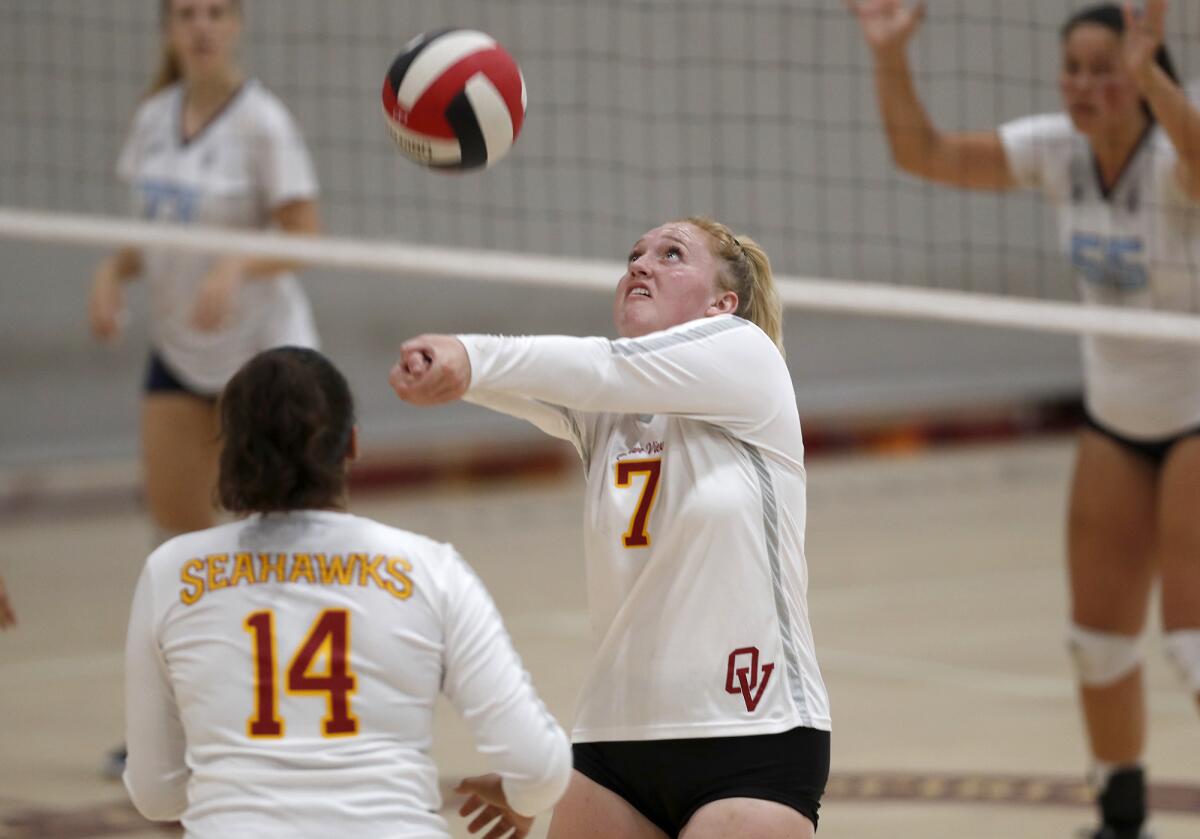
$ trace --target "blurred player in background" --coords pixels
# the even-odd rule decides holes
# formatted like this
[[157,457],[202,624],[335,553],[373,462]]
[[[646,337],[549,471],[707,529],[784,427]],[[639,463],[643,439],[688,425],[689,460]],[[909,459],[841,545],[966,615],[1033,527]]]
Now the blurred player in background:
[[[973,134],[942,133],[931,123],[916,93],[905,50],[924,13],[897,0],[865,0],[852,4],[875,59],[878,98],[892,154],[902,170],[931,181],[975,189],[1037,188],[1059,209],[1062,238],[1083,300],[1108,305],[1195,311],[1200,297],[1200,115],[1179,85],[1163,43],[1165,2],[1148,2],[1142,15],[1109,3],[1077,12],[1062,26],[1061,113],[1013,120],[993,131]],[[1102,824],[1097,839],[1139,837],[1146,815],[1144,771],[1145,709],[1139,644],[1155,579],[1161,579],[1163,622],[1170,656],[1200,700],[1200,349],[1090,336],[1083,339],[1087,427],[1081,435],[1070,501],[1068,545],[1072,614],[1071,645],[1078,673],[1083,713],[1092,751]]]
[[754,242],[709,219],[693,218],[662,225],[637,240],[617,289],[613,318],[621,340],[565,337],[422,336],[406,342],[390,379],[400,398],[421,405],[464,399],[519,417],[576,445],[586,472],[585,532],[589,609],[597,651],[581,693],[573,732],[575,775],[549,827],[552,839],[583,837],[812,837],[829,769],[829,704],[814,651],[807,607],[807,569],[804,554],[806,490],[802,437],[792,382],[781,348],[781,309],[766,255]]
[[[153,249],[124,249],[101,263],[93,282],[89,311],[93,333],[103,341],[118,337],[124,318],[124,283],[142,275],[149,285],[152,341],[142,409],[142,441],[145,490],[150,513],[161,538],[215,524],[213,497],[217,465],[216,397],[233,372],[259,349],[280,344],[315,345],[317,338],[308,304],[291,271],[295,263]],[[130,183],[138,211],[144,218],[174,223],[249,229],[277,228],[299,234],[318,231],[317,184],[306,146],[286,108],[256,80],[246,78],[235,57],[243,22],[239,0],[164,0],[162,6],[164,59],[160,73],[136,115],[117,167],[121,177]]]
[[322,837],[429,837],[449,835],[439,811],[437,768],[429,755],[436,698],[442,692],[454,703],[499,774],[465,780],[460,790],[473,794],[484,822],[499,820],[490,836],[525,836],[533,815],[553,805],[571,776],[568,738],[537,697],[484,587],[450,545],[346,513],[346,471],[358,448],[351,394],[343,376],[314,349],[285,347],[263,352],[247,363],[228,384],[221,401],[220,501],[241,519],[175,538],[151,553],[134,596],[126,648],[127,787],[138,810],[151,819],[181,819],[189,836]]
[[[143,275],[149,287],[151,343],[141,409],[141,446],[145,498],[155,530],[155,545],[175,534],[210,527],[217,521],[213,500],[217,469],[216,396],[239,365],[262,348],[283,344],[316,346],[317,336],[309,306],[289,261],[218,256],[169,250],[124,248],[100,264],[93,281],[89,309],[92,332],[102,341],[118,338],[125,318],[124,284]],[[243,21],[240,0],[162,0],[163,59],[159,73],[136,115],[118,163],[119,176],[130,183],[137,211],[143,218],[173,223],[249,229],[275,228],[304,235],[318,232],[317,183],[306,146],[286,108],[257,81],[245,77],[236,57]],[[121,774],[124,751],[112,752],[104,770],[115,777]]]

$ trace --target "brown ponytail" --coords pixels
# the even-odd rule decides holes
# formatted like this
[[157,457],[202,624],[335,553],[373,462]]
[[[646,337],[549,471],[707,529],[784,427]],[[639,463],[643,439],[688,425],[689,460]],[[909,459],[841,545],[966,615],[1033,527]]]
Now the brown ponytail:
[[736,236],[726,225],[706,217],[690,217],[681,220],[698,228],[708,234],[712,244],[712,251],[721,263],[719,282],[722,289],[735,292],[738,297],[737,315],[756,324],[776,345],[783,354],[782,331],[782,306],[774,280],[768,256],[756,242],[745,236]]

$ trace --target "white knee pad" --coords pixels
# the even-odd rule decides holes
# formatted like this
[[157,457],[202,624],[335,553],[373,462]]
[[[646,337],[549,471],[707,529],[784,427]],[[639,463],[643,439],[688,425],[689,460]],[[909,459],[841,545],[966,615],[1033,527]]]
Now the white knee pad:
[[1189,689],[1194,692],[1200,692],[1200,629],[1175,630],[1165,634],[1164,641],[1168,657]]
[[1131,673],[1140,665],[1142,656],[1140,637],[1098,631],[1073,624],[1069,630],[1068,643],[1079,679],[1085,685],[1091,687],[1102,687],[1112,684]]

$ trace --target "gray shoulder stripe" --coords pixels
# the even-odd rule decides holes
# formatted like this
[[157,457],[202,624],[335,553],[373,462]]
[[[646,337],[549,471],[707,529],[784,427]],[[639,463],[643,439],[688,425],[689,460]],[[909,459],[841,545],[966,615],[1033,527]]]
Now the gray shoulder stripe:
[[678,345],[688,343],[722,333],[729,330],[750,325],[750,321],[734,316],[726,318],[714,318],[711,323],[701,323],[688,329],[648,339],[618,339],[610,342],[612,353],[626,357],[660,351]]
[[766,551],[772,583],[776,614],[780,629],[781,638],[791,695],[802,717],[808,718],[808,712],[801,672],[793,642],[790,616],[783,588],[779,552],[778,513],[776,498],[772,479],[766,463],[759,449],[752,444],[742,441],[743,447],[748,454],[758,479],[763,507],[763,526]]

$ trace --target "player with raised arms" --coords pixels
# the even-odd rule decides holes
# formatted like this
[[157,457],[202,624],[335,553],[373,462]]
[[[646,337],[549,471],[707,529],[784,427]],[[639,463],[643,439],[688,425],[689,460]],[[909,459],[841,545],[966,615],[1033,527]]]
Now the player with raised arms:
[[435,700],[443,693],[460,712],[498,774],[468,779],[459,788],[472,796],[464,810],[479,811],[472,830],[493,822],[490,838],[526,836],[534,814],[551,806],[566,788],[571,770],[567,737],[537,697],[486,590],[451,545],[347,513],[346,472],[358,448],[351,393],[341,373],[314,349],[284,347],[263,352],[247,362],[228,384],[221,399],[220,500],[238,521],[174,538],[149,555],[131,609],[126,651],[127,786],[137,809],[152,820],[180,819],[190,837],[446,837],[431,747]]
[[[933,126],[916,92],[906,48],[925,11],[898,0],[848,0],[874,56],[879,105],[893,158],[903,171],[931,181],[969,189],[1037,188],[1059,212],[1060,238],[1084,301],[1137,308],[1194,310],[1200,295],[1200,115],[1180,86],[1163,42],[1166,2],[1150,0],[1142,13],[1110,3],[1075,12],[1061,28],[1060,113],[1020,118],[980,133],[945,133]],[[1086,335],[1082,342],[1088,427],[1081,433],[1070,500],[1068,550],[1071,597],[1070,643],[1078,675],[1083,713],[1092,752],[1101,823],[1095,839],[1130,839],[1141,836],[1146,815],[1143,754],[1146,718],[1139,644],[1155,579],[1161,580],[1163,622],[1169,654],[1200,702],[1200,349]]]
[[589,612],[596,651],[580,695],[573,734],[575,774],[549,826],[551,839],[601,836],[628,839],[813,837],[829,768],[829,702],[817,664],[808,613],[805,547],[806,487],[802,436],[792,382],[781,348],[781,309],[766,253],[752,241],[707,218],[689,218],[664,224],[637,239],[616,290],[614,320],[619,339],[544,336],[424,335],[404,343],[390,380],[400,398],[416,404],[437,404],[461,398],[531,421],[545,432],[572,442],[582,458],[587,483],[584,519]]

